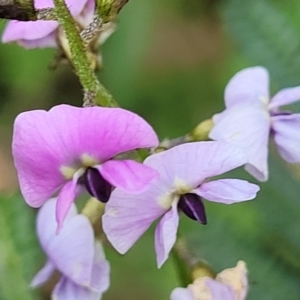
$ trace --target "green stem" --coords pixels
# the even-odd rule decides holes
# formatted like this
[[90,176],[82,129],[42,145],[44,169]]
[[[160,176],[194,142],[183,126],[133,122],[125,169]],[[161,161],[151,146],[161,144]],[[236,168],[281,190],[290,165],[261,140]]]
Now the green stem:
[[66,5],[64,0],[54,0],[56,12],[57,19],[64,31],[66,35],[69,45],[72,57],[72,61],[77,74],[82,85],[85,93],[90,93],[95,95],[96,104],[102,106],[115,107],[119,105],[117,103],[103,85],[101,85],[96,76],[90,65],[90,62],[88,58],[84,44],[80,36],[80,34],[75,22],[68,9]]

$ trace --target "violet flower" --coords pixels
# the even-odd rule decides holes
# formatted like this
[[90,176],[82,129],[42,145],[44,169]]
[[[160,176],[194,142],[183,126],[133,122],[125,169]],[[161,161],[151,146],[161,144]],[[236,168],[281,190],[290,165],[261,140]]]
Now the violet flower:
[[139,148],[154,147],[159,143],[157,137],[151,126],[138,115],[120,108],[108,108],[94,107],[80,108],[67,105],[59,105],[47,111],[38,110],[21,113],[15,120],[12,146],[14,161],[17,170],[21,191],[26,201],[30,206],[39,207],[59,190],[56,213],[59,229],[69,209],[77,194],[85,188],[93,196],[103,202],[107,202],[113,186],[132,192],[137,192],[146,188],[149,182],[156,176],[157,172],[142,164],[131,160],[118,160],[112,158],[121,153]]
[[152,181],[146,191],[134,195],[118,189],[114,190],[108,203],[103,218],[103,229],[111,243],[117,251],[123,254],[131,247],[156,219],[161,218],[157,226],[155,234],[155,245],[158,267],[162,265],[168,257],[170,251],[176,240],[176,235],[179,222],[179,210],[189,217],[201,223],[206,224],[206,215],[202,198],[215,202],[230,204],[252,199],[256,196],[259,187],[246,181],[234,179],[223,179],[208,181],[210,177],[219,175],[245,164],[247,160],[243,153],[239,148],[220,142],[197,142],[180,145],[166,151],[152,155],[145,160],[144,164],[158,171],[159,176]]
[[293,114],[288,111],[281,111],[279,107],[293,103],[300,100],[300,86],[281,90],[271,99],[269,95],[269,76],[267,70],[262,67],[251,67],[243,70],[237,73],[230,81],[225,90],[225,99],[226,109],[221,113],[214,116],[213,120],[215,124],[209,135],[211,139],[219,141],[224,141],[243,148],[247,155],[249,160],[245,168],[247,171],[260,181],[266,181],[268,178],[268,145],[270,136],[274,137],[274,140],[280,154],[287,162],[294,163],[300,163],[300,114]]
[[[18,21],[9,21],[3,33],[2,40],[3,43],[16,42],[20,45],[26,48],[36,48],[57,47],[57,40],[59,25],[58,21],[44,21],[41,20],[37,21],[22,22]],[[93,17],[95,1],[93,0],[65,0],[66,3],[77,23],[79,24],[84,28],[92,21]],[[54,7],[53,0],[35,0],[34,3],[36,9],[50,8]]]
[[52,275],[56,269],[62,274],[52,294],[53,299],[60,300],[72,300],[76,299],[93,300],[99,300],[104,292],[108,289],[110,268],[109,264],[105,258],[103,250],[100,242],[95,241],[92,227],[88,219],[83,215],[78,215],[75,205],[72,205],[66,218],[64,227],[57,236],[56,232],[55,211],[56,199],[51,199],[43,205],[38,214],[37,221],[37,232],[41,246],[46,254],[48,259],[44,267],[40,270],[31,283],[31,287],[36,287],[45,283]]
[[218,274],[215,279],[213,279],[206,277],[196,279],[195,281],[186,288],[178,288],[174,289],[171,295],[171,300],[245,300],[246,298],[248,288],[247,271],[245,263],[240,260],[235,268],[227,269]]

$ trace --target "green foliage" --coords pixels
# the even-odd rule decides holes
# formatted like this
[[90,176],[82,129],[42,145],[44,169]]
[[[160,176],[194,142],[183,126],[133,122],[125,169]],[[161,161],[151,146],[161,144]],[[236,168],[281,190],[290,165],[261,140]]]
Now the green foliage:
[[35,273],[39,264],[40,264],[41,252],[36,237],[34,225],[34,216],[33,212],[25,203],[23,199],[18,194],[10,198],[1,197],[0,202],[0,261],[0,300],[12,300],[21,299],[27,300],[34,299],[34,294],[29,288],[29,284]]

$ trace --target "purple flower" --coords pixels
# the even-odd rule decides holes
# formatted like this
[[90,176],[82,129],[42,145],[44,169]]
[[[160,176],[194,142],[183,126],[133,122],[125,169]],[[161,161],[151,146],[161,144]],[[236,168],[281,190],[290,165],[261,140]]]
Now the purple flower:
[[168,257],[169,253],[175,242],[179,219],[178,211],[182,211],[187,216],[204,224],[206,223],[206,216],[202,198],[215,202],[230,204],[242,201],[253,199],[259,189],[257,186],[246,181],[233,179],[223,179],[208,181],[210,177],[219,175],[245,164],[247,160],[243,153],[239,148],[220,142],[199,142],[180,145],[171,149],[151,156],[146,159],[144,164],[158,171],[159,176],[152,181],[146,191],[134,195],[117,189],[112,193],[110,201],[107,205],[103,219],[103,228],[110,242],[120,253],[124,254],[150,226],[153,221],[161,217],[155,232],[155,244],[158,267],[162,265]]
[[72,300],[76,299],[95,300],[99,300],[102,295],[109,287],[109,279],[110,267],[104,256],[104,253],[100,242],[95,241],[92,227],[88,219],[82,215],[78,215],[75,205],[72,205],[66,218],[64,226],[58,235],[56,233],[55,208],[56,204],[56,199],[51,199],[43,205],[38,214],[37,221],[37,231],[41,246],[46,254],[48,259],[44,267],[40,270],[31,283],[31,287],[36,287],[45,283],[52,275],[55,270],[60,271],[61,275],[60,279],[55,288],[52,295],[53,299],[62,300]]
[[174,289],[171,295],[171,300],[242,300],[246,299],[247,292],[248,288],[247,271],[244,261],[239,261],[235,268],[227,269],[223,271],[217,275],[216,279],[212,279],[207,277],[197,279],[191,284],[186,288],[178,288]]
[[[6,43],[11,42],[18,42],[22,46],[26,48],[34,48],[57,47],[57,37],[59,25],[58,21],[33,21],[27,22],[13,21],[9,21],[4,31],[2,38],[2,42]],[[94,10],[94,0],[65,0],[65,1],[77,23],[84,27],[92,21]],[[53,0],[34,0],[35,8],[40,9],[54,7]]]
[[39,207],[59,190],[56,213],[56,218],[60,228],[69,209],[77,194],[85,187],[90,194],[103,202],[107,202],[113,186],[132,192],[140,191],[146,188],[148,184],[157,174],[154,170],[140,163],[130,160],[119,160],[111,158],[124,152],[139,148],[156,146],[158,142],[157,136],[149,124],[139,116],[123,109],[94,107],[81,108],[64,105],[59,105],[48,111],[38,110],[21,113],[15,120],[12,148],[14,160],[18,175],[21,191],[26,201],[30,206]]
[[255,67],[245,69],[237,73],[231,80],[227,86],[225,92],[225,99],[226,109],[221,113],[214,116],[213,120],[215,125],[210,133],[210,138],[219,141],[224,141],[243,148],[247,155],[249,160],[245,168],[247,171],[260,181],[266,181],[268,178],[268,166],[267,161],[269,136],[273,136],[279,152],[282,157],[287,161],[291,163],[300,163],[300,114],[293,114],[287,111],[280,111],[279,107],[293,103],[300,100],[300,86],[281,90],[271,99],[269,95],[269,76],[267,70],[262,67]]

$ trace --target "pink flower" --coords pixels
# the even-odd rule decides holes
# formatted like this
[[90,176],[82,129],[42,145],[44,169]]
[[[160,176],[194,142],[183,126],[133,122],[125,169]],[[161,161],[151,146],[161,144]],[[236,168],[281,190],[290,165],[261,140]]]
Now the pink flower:
[[218,274],[216,278],[212,279],[207,277],[197,279],[191,284],[186,288],[178,288],[174,289],[171,295],[171,300],[245,300],[248,288],[247,271],[245,263],[240,260],[235,268],[227,269]]
[[[59,25],[58,21],[33,21],[27,22],[13,21],[9,21],[4,31],[2,38],[2,43],[17,42],[22,46],[26,48],[36,48],[57,47],[57,37]],[[94,10],[94,0],[64,0],[69,8],[71,13],[79,24],[84,27],[92,21]],[[53,0],[35,0],[35,8],[40,9],[54,7]]]
[[106,260],[100,242],[95,241],[92,227],[87,218],[82,215],[78,215],[75,205],[72,206],[66,218],[64,227],[58,235],[55,233],[56,229],[55,214],[56,199],[51,199],[44,204],[38,213],[37,222],[37,232],[41,245],[47,256],[47,261],[44,267],[40,270],[31,283],[31,287],[36,287],[45,283],[52,275],[56,269],[60,271],[61,275],[60,279],[55,288],[52,295],[53,299],[62,300],[72,300],[76,299],[93,300],[99,300],[104,292],[108,289],[110,268],[109,264]]
[[21,113],[15,120],[12,147],[14,162],[17,170],[21,191],[26,201],[30,206],[39,207],[54,194],[59,190],[56,213],[56,218],[60,228],[69,209],[77,194],[85,187],[90,194],[103,202],[107,202],[113,186],[132,192],[140,191],[146,188],[149,182],[157,175],[155,171],[144,165],[131,160],[112,159],[118,154],[135,149],[156,146],[158,142],[157,136],[149,124],[137,115],[124,109],[95,107],[81,108],[64,105],[59,105],[48,111],[38,110]]
[[300,114],[293,114],[288,111],[280,111],[279,107],[293,103],[300,100],[300,86],[281,90],[271,99],[269,95],[269,76],[267,70],[262,67],[251,67],[243,70],[239,72],[231,79],[226,88],[225,93],[225,99],[226,109],[221,113],[214,116],[213,120],[215,125],[210,133],[210,138],[219,141],[224,141],[243,148],[248,157],[248,163],[245,167],[246,170],[260,181],[266,181],[268,178],[268,145],[270,136],[274,137],[280,155],[287,161],[291,163],[300,163]]
[[176,235],[179,222],[179,210],[189,217],[206,225],[206,215],[202,198],[215,202],[230,204],[252,199],[256,196],[259,187],[246,181],[233,179],[223,179],[208,181],[212,176],[217,176],[245,164],[247,160],[243,153],[239,148],[220,142],[199,142],[180,145],[169,150],[148,157],[143,164],[159,172],[159,176],[152,181],[146,191],[134,195],[117,188],[112,194],[103,217],[103,229],[112,245],[122,254],[128,251],[138,239],[156,219],[161,218],[157,226],[155,234],[155,243],[157,262],[159,267],[165,262],[176,240]]

